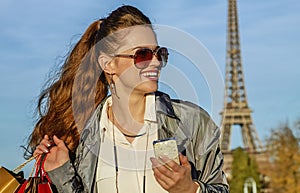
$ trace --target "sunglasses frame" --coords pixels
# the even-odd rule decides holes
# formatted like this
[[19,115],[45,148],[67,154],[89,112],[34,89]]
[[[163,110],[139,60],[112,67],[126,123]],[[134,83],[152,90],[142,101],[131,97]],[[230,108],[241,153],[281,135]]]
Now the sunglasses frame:
[[[114,57],[117,57],[130,58],[134,59],[134,65],[139,69],[144,69],[148,67],[150,63],[150,61],[147,66],[140,67],[142,66],[137,65],[136,61],[137,57],[137,53],[142,50],[147,50],[152,52],[152,56],[150,60],[149,61],[153,59],[153,56],[156,56],[158,60],[158,55],[157,55],[159,50],[164,49],[167,51],[166,57],[164,62],[163,59],[165,57],[160,56],[161,58],[161,60],[159,60],[161,63],[161,68],[166,66],[168,59],[168,57],[169,53],[167,48],[166,47],[162,47],[158,46],[153,50],[151,48],[143,47],[137,49],[134,54],[115,54]],[[143,62],[145,62],[144,60]]]

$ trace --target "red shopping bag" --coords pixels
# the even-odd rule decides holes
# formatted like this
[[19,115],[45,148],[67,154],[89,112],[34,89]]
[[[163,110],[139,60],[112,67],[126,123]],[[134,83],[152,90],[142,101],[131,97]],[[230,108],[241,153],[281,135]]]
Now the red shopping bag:
[[35,175],[32,177],[31,175],[24,183],[23,182],[15,193],[57,193],[57,189],[56,188],[52,183],[48,175],[45,171],[44,169],[44,165],[46,158],[47,154],[42,154],[36,163],[35,168]]

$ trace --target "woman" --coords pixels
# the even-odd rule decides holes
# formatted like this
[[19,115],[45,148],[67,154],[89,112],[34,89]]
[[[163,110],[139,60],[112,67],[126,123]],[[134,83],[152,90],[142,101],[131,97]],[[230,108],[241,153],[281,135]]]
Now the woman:
[[[204,110],[192,104],[178,100],[171,100],[168,95],[157,91],[160,72],[162,67],[166,65],[168,58],[168,49],[158,46],[155,34],[151,26],[151,22],[142,12],[131,6],[122,6],[111,13],[108,17],[92,23],[66,59],[58,79],[42,92],[38,105],[39,111],[41,116],[29,140],[29,144],[34,156],[47,153],[45,168],[59,192],[128,192],[181,192],[228,192],[228,186],[224,173],[222,172],[223,158],[218,145],[219,130]],[[152,142],[158,139],[175,138],[181,154],[179,156],[180,163],[176,163],[173,159],[165,156],[154,158]],[[107,96],[109,88],[112,96]]]

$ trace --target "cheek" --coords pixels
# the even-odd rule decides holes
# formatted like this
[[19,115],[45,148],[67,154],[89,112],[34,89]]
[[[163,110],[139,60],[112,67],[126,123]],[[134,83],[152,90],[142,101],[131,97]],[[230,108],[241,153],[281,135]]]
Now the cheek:
[[141,80],[140,74],[140,70],[135,67],[134,65],[130,65],[123,63],[120,67],[117,74],[116,72],[116,74],[122,82],[126,82],[128,83],[133,82],[131,83],[136,83],[136,82]]
[[120,75],[124,73],[126,73],[132,70],[131,68],[134,66],[133,63],[133,59],[118,59],[120,60],[116,60],[115,66],[116,68],[116,74]]

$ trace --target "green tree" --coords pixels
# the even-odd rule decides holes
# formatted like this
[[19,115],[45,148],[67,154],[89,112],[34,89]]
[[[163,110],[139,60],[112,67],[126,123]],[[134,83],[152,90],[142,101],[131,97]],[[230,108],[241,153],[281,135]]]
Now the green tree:
[[269,155],[270,163],[270,169],[267,174],[270,178],[271,182],[271,187],[274,193],[300,193],[300,149],[299,142],[300,144],[299,136],[294,135],[296,134],[299,135],[300,127],[300,120],[295,124],[296,126],[293,130],[286,124],[278,127],[277,129],[272,129],[270,137],[266,139],[267,145],[267,151]]
[[253,158],[245,151],[242,148],[238,147],[240,148],[233,150],[232,177],[229,183],[230,183],[230,187],[231,193],[243,193],[244,184],[246,180],[246,179],[250,177],[254,179],[256,183],[258,191],[259,193],[260,187],[259,172],[257,164],[254,158]]

